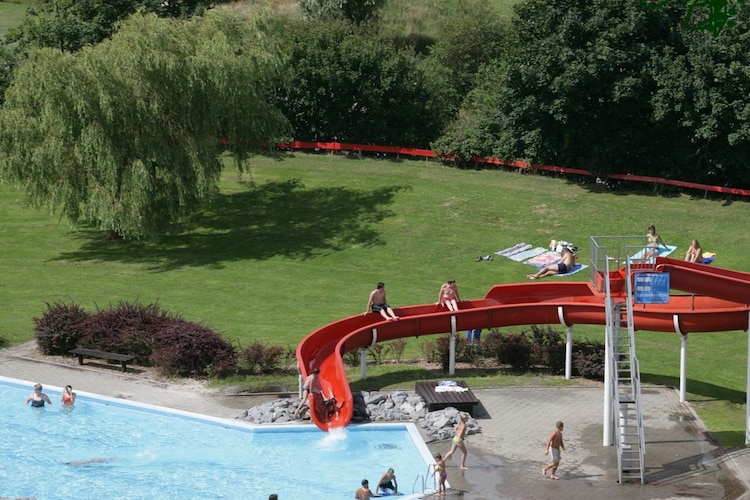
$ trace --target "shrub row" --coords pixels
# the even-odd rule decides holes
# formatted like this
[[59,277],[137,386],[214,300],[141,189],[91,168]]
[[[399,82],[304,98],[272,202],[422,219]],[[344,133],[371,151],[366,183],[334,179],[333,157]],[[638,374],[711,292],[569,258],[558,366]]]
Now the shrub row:
[[[565,367],[565,339],[563,334],[552,329],[532,326],[530,331],[518,333],[502,333],[497,329],[491,329],[481,342],[472,343],[460,336],[456,338],[456,361],[470,363],[480,367],[488,358],[517,372],[524,372],[533,368],[545,370],[552,374],[563,374]],[[605,352],[603,343],[584,341],[573,343],[572,361],[573,375],[603,381]],[[426,340],[419,345],[422,358],[428,363],[440,363],[444,371],[448,372],[449,364],[450,335],[444,335],[432,340]],[[392,342],[371,346],[368,353],[376,365],[384,361],[385,356],[391,354],[396,363],[400,362],[406,345],[406,339],[399,339]],[[344,355],[344,361],[350,366],[357,366],[360,362],[360,355],[358,351],[350,351]]]
[[[168,376],[198,377],[211,376],[224,377],[235,374],[269,373],[295,364],[295,349],[269,346],[257,341],[244,348],[235,346],[207,327],[190,322],[160,309],[159,305],[121,302],[115,306],[91,314],[75,303],[47,303],[47,311],[39,318],[34,318],[37,344],[41,352],[48,355],[67,355],[69,349],[79,346],[133,355],[135,364],[154,367],[161,373]],[[532,326],[531,330],[518,333],[504,333],[492,328],[480,343],[469,342],[462,337],[456,338],[456,361],[481,365],[487,358],[520,373],[534,368],[545,369],[554,375],[564,372],[565,344],[564,335],[551,329]],[[573,367],[575,375],[603,381],[604,345],[596,342],[575,342],[573,349]],[[446,335],[421,343],[420,348],[426,362],[440,362],[444,370],[448,371],[450,337]],[[368,351],[375,363],[381,363],[389,353],[397,363],[401,361],[407,342],[405,338],[373,346]],[[345,361],[351,365],[359,364],[359,351],[353,351],[345,354]]]
[[154,367],[161,373],[168,376],[202,377],[210,374],[222,377],[235,373],[237,369],[237,356],[231,343],[207,327],[188,321],[160,309],[158,305],[121,302],[111,308],[89,313],[76,303],[47,303],[47,311],[39,318],[34,318],[37,345],[42,353],[49,355],[67,355],[68,350],[78,346],[133,355],[135,364]]

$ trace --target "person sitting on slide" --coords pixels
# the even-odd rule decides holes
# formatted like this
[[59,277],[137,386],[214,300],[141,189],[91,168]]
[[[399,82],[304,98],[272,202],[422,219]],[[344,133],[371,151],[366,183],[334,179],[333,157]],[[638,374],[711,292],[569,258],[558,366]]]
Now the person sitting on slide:
[[449,311],[457,311],[458,307],[457,302],[460,302],[460,300],[455,279],[449,278],[446,283],[441,286],[439,293],[437,305],[442,305],[447,307]]
[[398,320],[399,318],[387,303],[385,285],[383,282],[378,282],[375,290],[371,292],[365,313],[365,315],[371,312],[379,313],[385,319],[389,321],[392,320]]
[[328,422],[332,416],[337,416],[342,407],[343,407],[344,403],[338,403],[332,390],[333,389],[329,389],[328,398],[323,393],[323,400],[325,407],[325,419],[324,421]]
[[573,269],[575,262],[575,257],[571,250],[567,247],[563,247],[561,253],[561,260],[557,263],[551,264],[541,269],[536,273],[527,275],[527,279],[534,280],[557,274],[566,274]]
[[703,251],[697,239],[693,239],[690,246],[687,251],[685,261],[697,263],[703,263]]

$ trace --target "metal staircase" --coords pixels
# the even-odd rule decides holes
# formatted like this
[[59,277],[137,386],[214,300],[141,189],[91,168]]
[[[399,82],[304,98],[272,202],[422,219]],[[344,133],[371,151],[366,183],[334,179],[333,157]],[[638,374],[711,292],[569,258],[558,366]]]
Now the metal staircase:
[[645,444],[641,396],[639,367],[635,349],[635,338],[633,324],[633,298],[630,263],[626,264],[626,276],[625,285],[627,293],[625,297],[612,297],[608,277],[606,285],[607,305],[607,331],[609,348],[611,398],[614,420],[615,443],[617,447],[618,465],[618,476],[620,484],[638,480],[643,484],[644,478]]

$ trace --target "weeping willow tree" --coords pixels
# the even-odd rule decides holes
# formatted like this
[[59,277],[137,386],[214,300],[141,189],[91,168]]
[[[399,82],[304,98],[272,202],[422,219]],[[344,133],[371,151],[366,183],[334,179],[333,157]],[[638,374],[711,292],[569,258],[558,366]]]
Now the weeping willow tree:
[[212,11],[204,17],[180,21],[137,15],[128,20],[112,39],[72,54],[50,49],[37,50],[16,72],[0,114],[0,177],[23,188],[30,205],[56,211],[75,224],[83,220],[127,239],[154,235],[172,228],[200,208],[215,190],[221,170],[220,153],[228,148],[242,170],[250,156],[261,144],[278,140],[287,129],[287,122],[266,96],[276,79],[279,61],[264,32],[261,18],[250,18],[223,11]]

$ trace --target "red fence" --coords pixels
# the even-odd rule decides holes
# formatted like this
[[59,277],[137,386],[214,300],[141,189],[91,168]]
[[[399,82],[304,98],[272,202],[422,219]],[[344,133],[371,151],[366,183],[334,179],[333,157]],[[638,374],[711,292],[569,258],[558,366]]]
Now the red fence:
[[[432,150],[388,146],[353,144],[333,142],[314,142],[295,141],[287,143],[281,143],[277,147],[281,149],[344,151],[383,153],[431,158],[438,158],[437,154]],[[740,196],[750,197],[750,190],[728,187],[716,186],[648,176],[621,174],[608,174],[606,179],[669,185],[683,188],[729,194]],[[502,166],[545,171],[557,173],[597,177],[598,175],[587,170],[546,165],[531,164],[519,161],[508,161],[492,158],[471,157],[472,161]],[[452,156],[441,157],[450,160]]]

